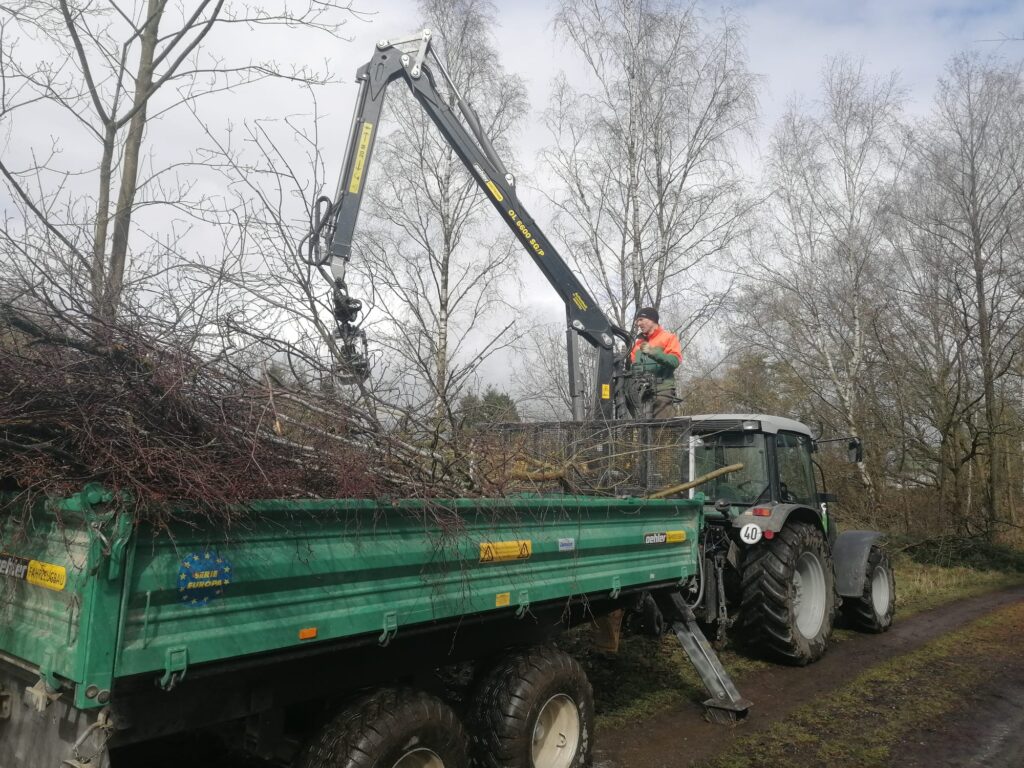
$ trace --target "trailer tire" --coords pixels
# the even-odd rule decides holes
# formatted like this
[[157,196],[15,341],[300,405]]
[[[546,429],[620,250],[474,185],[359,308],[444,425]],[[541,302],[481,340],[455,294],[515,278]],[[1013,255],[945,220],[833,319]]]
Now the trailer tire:
[[327,723],[316,737],[309,743],[296,763],[294,768],[468,768],[468,739],[464,728],[453,710],[440,700],[421,691],[410,689],[381,689],[361,698]]
[[744,641],[778,661],[801,667],[815,661],[826,652],[836,617],[835,573],[829,547],[822,532],[817,526],[793,521],[786,524],[774,538],[748,549],[743,565],[741,610]]
[[582,667],[573,657],[555,648],[536,648],[507,656],[483,678],[476,691],[471,704],[470,725],[473,765],[477,768],[583,768],[590,765],[594,713],[593,690]]
[[895,584],[894,571],[887,553],[879,545],[872,545],[869,554],[865,573],[864,592],[860,598],[845,598],[842,607],[843,614],[851,626],[860,631],[871,633],[883,633],[891,627],[895,610]]

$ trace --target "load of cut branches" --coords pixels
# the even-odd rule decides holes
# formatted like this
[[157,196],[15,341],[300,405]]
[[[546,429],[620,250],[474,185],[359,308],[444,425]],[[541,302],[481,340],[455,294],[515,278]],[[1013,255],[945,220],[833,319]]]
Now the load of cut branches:
[[168,506],[160,502],[188,502],[188,508],[222,516],[249,499],[293,497],[354,498],[459,496],[474,492],[473,485],[438,454],[383,428],[369,411],[328,391],[303,391],[274,383],[265,371],[248,369],[221,356],[204,356],[187,345],[129,328],[65,322],[61,328],[49,316],[2,304],[0,308],[0,476],[7,488],[61,495],[79,491],[86,482],[97,482],[134,500],[140,513]]
[[180,338],[127,325],[104,324],[65,313],[37,311],[0,302],[0,479],[6,488],[57,496],[73,494],[92,481],[134,500],[140,517],[166,516],[171,509],[187,509],[228,522],[249,501],[268,498],[441,498],[497,495],[525,491],[597,494],[638,493],[673,482],[679,435],[665,428],[641,434],[638,427],[554,423],[446,432],[402,425],[382,422],[368,397],[344,397],[329,387],[290,386],[270,374],[258,355],[244,361],[222,351],[204,355],[193,337]]

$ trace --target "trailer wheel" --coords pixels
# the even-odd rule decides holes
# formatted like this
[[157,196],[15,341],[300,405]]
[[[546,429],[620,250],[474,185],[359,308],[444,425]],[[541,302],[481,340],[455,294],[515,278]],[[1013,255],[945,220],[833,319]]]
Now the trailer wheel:
[[471,705],[471,737],[473,741],[473,764],[479,768],[581,768],[590,765],[594,710],[592,688],[581,665],[566,653],[550,648],[535,648],[505,657],[484,679],[478,687]]
[[865,575],[864,592],[860,598],[845,598],[842,607],[843,613],[851,626],[861,631],[872,633],[883,633],[891,627],[895,610],[895,583],[894,572],[887,553],[879,546],[873,545],[869,552]]
[[375,692],[357,701],[326,724],[317,736],[306,748],[294,768],[468,768],[468,741],[464,728],[453,710],[440,700],[423,692],[409,689],[384,689]]
[[748,549],[743,568],[741,609],[745,640],[759,650],[784,663],[800,666],[816,661],[826,652],[836,615],[835,575],[829,548],[820,529],[810,524],[790,522],[773,539]]

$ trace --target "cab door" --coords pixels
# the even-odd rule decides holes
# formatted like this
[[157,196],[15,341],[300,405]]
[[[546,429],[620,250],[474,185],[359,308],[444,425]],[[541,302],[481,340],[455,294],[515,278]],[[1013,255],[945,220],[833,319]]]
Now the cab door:
[[817,510],[817,495],[811,461],[811,441],[808,436],[789,432],[779,432],[776,436],[775,447],[779,486],[779,502],[804,505]]

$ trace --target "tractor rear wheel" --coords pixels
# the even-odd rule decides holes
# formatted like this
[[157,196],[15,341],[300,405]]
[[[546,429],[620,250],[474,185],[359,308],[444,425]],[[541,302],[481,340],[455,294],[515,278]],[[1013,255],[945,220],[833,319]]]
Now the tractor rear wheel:
[[851,626],[861,631],[872,633],[883,633],[891,627],[895,610],[895,585],[894,572],[887,554],[880,546],[873,545],[870,550],[865,575],[864,591],[861,597],[844,599],[842,609],[844,615]]
[[743,565],[741,614],[745,641],[766,655],[784,663],[801,666],[814,662],[826,652],[836,615],[835,575],[830,551],[822,531],[815,525],[790,521],[772,538],[748,549]]

